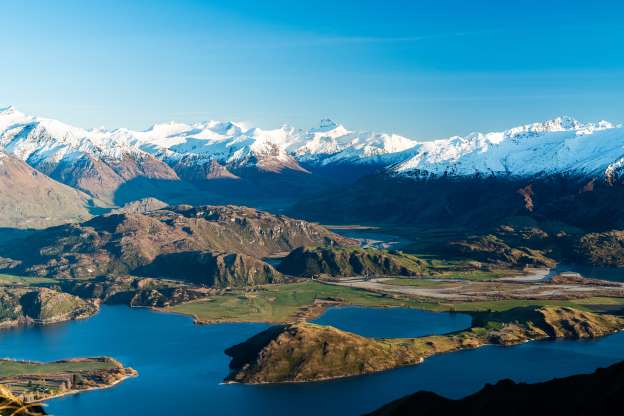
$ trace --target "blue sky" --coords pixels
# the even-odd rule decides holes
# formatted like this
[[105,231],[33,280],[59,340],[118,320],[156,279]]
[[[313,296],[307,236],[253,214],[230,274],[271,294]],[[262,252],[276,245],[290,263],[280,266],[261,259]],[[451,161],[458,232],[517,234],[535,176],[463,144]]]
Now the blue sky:
[[85,127],[118,127],[145,128],[156,122],[169,120],[192,121],[211,119],[244,120],[268,129],[286,123],[301,127],[315,126],[322,117],[331,117],[351,128],[390,131],[416,138],[434,138],[480,130],[494,130],[565,114],[584,120],[606,119],[624,123],[624,53],[623,6],[616,1],[488,1],[478,0],[398,1],[335,0],[331,1],[239,0],[215,1],[22,1],[3,2],[0,24],[2,62],[0,66],[0,106],[11,104],[26,112],[59,119]]

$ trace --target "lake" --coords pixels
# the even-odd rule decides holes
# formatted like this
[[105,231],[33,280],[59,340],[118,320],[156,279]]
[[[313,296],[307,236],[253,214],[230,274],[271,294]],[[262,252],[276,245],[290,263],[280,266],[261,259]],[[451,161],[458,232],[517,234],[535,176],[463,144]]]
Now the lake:
[[320,317],[312,322],[323,325],[330,325],[346,331],[353,332],[364,336],[378,338],[396,338],[417,337],[454,332],[469,328],[472,321],[470,315],[458,313],[438,313],[405,308],[375,308],[353,307],[337,307],[329,309]]
[[[7,330],[0,332],[0,355],[17,359],[51,360],[80,356],[110,355],[139,370],[140,376],[126,381],[112,388],[51,400],[48,411],[56,415],[189,415],[298,415],[355,415],[374,409],[389,401],[421,389],[430,390],[451,397],[460,397],[479,389],[485,383],[508,377],[518,381],[538,381],[592,370],[624,359],[624,332],[593,341],[532,342],[512,347],[489,347],[432,357],[420,365],[362,377],[314,383],[252,386],[219,384],[228,372],[228,358],[222,351],[267,327],[263,324],[225,324],[197,326],[188,317],[120,306],[103,306],[101,312],[90,319],[51,326]],[[373,336],[396,336],[404,333],[400,326],[412,327],[412,335],[442,332],[468,323],[464,315],[441,314],[401,309],[336,308],[317,320],[325,324],[334,324],[346,330],[359,330]]]

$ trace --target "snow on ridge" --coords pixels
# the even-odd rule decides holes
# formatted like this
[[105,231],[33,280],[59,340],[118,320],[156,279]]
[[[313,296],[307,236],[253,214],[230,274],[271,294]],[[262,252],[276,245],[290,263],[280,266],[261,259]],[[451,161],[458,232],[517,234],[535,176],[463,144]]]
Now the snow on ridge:
[[256,127],[247,127],[244,123],[216,121],[201,122],[191,124],[172,122],[156,124],[143,131],[135,131],[123,128],[113,130],[97,129],[90,130],[72,126],[56,120],[23,115],[11,106],[0,111],[0,145],[25,160],[29,158],[46,159],[57,162],[81,152],[97,158],[101,157],[118,158],[128,153],[137,154],[147,153],[163,159],[180,160],[194,154],[197,160],[205,160],[213,158],[225,163],[243,160],[253,157],[268,157],[290,163],[295,159],[311,161],[332,156],[338,159],[349,159],[355,161],[384,154],[402,151],[416,144],[413,140],[396,135],[351,131],[330,119],[322,119],[318,127],[305,130],[285,125],[277,129],[267,130]]
[[541,122],[523,125],[502,131],[486,133],[473,133],[431,141],[420,141],[394,134],[349,130],[341,124],[327,118],[322,120],[318,126],[307,130],[284,125],[275,129],[264,129],[237,122],[215,120],[188,124],[173,121],[154,125],[142,131],[121,128],[113,130],[79,128],[55,120],[25,115],[12,107],[0,108],[0,148],[24,160],[51,161],[72,160],[87,155],[97,158],[120,159],[127,155],[138,157],[153,156],[166,162],[205,163],[213,160],[227,164],[255,163],[262,159],[293,166],[300,162],[321,165],[336,163],[375,163],[387,166],[392,173],[410,175],[415,173],[467,175],[476,173],[527,174],[572,170],[582,172],[607,171],[611,165],[619,170],[624,154],[624,129],[605,121],[594,123],[582,123],[573,118],[564,116]]
[[554,173],[568,173],[591,174],[604,172],[610,164],[624,156],[624,129],[605,121],[583,124],[570,117],[558,117],[541,123],[535,123],[517,127],[502,132],[480,133],[472,133],[464,137],[457,136],[428,143],[422,143],[415,147],[411,156],[391,169],[396,174],[411,175],[415,174],[436,175],[450,174],[459,176],[479,173],[527,176]]

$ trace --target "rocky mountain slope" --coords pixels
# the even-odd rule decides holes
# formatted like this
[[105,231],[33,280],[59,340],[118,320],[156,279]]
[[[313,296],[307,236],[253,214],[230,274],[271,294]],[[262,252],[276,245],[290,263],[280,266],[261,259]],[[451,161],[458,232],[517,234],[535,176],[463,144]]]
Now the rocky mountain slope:
[[55,181],[32,168],[20,160],[0,151],[0,227],[38,228],[80,220],[85,220],[91,217],[90,209],[94,208],[95,202],[85,194],[70,187]]
[[620,174],[624,156],[624,128],[606,122],[584,124],[570,118],[560,117],[549,121],[522,126],[495,133],[475,133],[465,136],[420,143],[393,156],[393,164],[386,165],[385,171],[360,178],[356,183],[307,198],[291,209],[310,218],[331,222],[356,222],[425,224],[439,226],[457,225],[479,227],[495,224],[512,217],[528,217],[538,221],[556,221],[588,230],[607,230],[624,226],[620,201],[624,201],[624,185]]
[[323,120],[319,127],[307,130],[297,129],[287,126],[272,130],[247,127],[240,123],[211,121],[203,123],[187,124],[173,122],[155,125],[144,131],[134,131],[123,128],[111,131],[100,129],[87,130],[54,120],[23,114],[11,106],[0,110],[0,147],[53,178],[110,203],[123,203],[139,197],[184,195],[180,188],[190,189],[185,182],[199,183],[227,193],[228,187],[222,187],[221,182],[244,181],[236,186],[246,193],[259,185],[271,190],[270,183],[286,179],[287,187],[272,187],[287,195],[307,186],[314,190],[321,177],[310,180],[310,167],[348,162],[367,165],[382,166],[389,163],[382,158],[414,146],[414,141],[397,135],[350,131],[330,120]]
[[553,338],[592,338],[609,334],[624,329],[624,318],[581,311],[570,308],[549,306],[540,308],[517,308],[506,312],[476,314],[472,329],[450,334],[407,339],[371,339],[329,327],[306,323],[299,323],[272,327],[241,343],[226,350],[226,354],[232,357],[230,365],[231,372],[226,381],[248,383],[267,383],[312,381],[366,374],[407,365],[418,364],[428,357],[436,354],[477,347],[487,344],[512,345],[531,340]]
[[22,240],[0,248],[4,268],[29,274],[67,278],[93,278],[99,276],[133,274],[177,278],[210,285],[219,285],[264,283],[280,280],[281,274],[260,259],[266,256],[291,250],[302,245],[337,244],[353,244],[351,240],[340,236],[319,225],[283,216],[277,216],[250,208],[233,206],[177,206],[141,214],[123,213],[100,216],[81,224],[71,224],[42,230]]
[[371,416],[396,416],[414,414],[425,416],[443,415],[494,416],[500,415],[503,408],[506,415],[515,416],[530,414],[541,414],[555,416],[565,416],[572,415],[587,416],[610,413],[624,404],[624,361],[604,369],[599,369],[591,374],[576,375],[534,384],[518,383],[511,380],[502,380],[493,385],[488,384],[478,392],[458,400],[452,400],[430,392],[422,391],[395,401],[369,414]]
[[87,130],[45,118],[28,116],[10,107],[0,110],[0,148],[54,179],[84,191],[109,203],[121,204],[149,196],[172,202],[205,203],[209,201],[282,205],[296,198],[304,198],[292,211],[317,220],[481,225],[516,216],[527,216],[538,220],[557,221],[593,231],[604,231],[622,226],[624,194],[621,173],[624,162],[624,128],[607,122],[583,123],[566,116],[491,133],[478,133],[431,141],[414,140],[393,134],[352,131],[330,120],[323,120],[318,127],[305,130],[286,126],[268,130],[233,122],[175,123],[158,124],[144,131],[95,129]]
[[301,247],[294,250],[282,260],[278,268],[282,273],[298,276],[315,276],[323,274],[334,276],[378,276],[382,275],[405,276],[417,276],[422,275],[428,265],[416,257],[402,254],[392,254],[385,251],[370,248],[366,249],[355,247]]

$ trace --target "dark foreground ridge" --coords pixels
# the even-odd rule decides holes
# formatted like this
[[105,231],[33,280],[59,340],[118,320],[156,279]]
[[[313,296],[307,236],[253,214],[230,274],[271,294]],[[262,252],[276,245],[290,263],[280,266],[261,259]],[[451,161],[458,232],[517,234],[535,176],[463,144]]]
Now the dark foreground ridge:
[[624,361],[603,369],[599,369],[591,374],[577,375],[535,384],[516,383],[509,379],[502,380],[493,385],[488,384],[478,392],[459,400],[448,399],[431,392],[422,391],[392,402],[369,414],[369,416],[388,416],[409,415],[430,416],[451,415],[478,416],[548,415],[552,416],[589,415],[611,415],[620,414],[624,400]]

